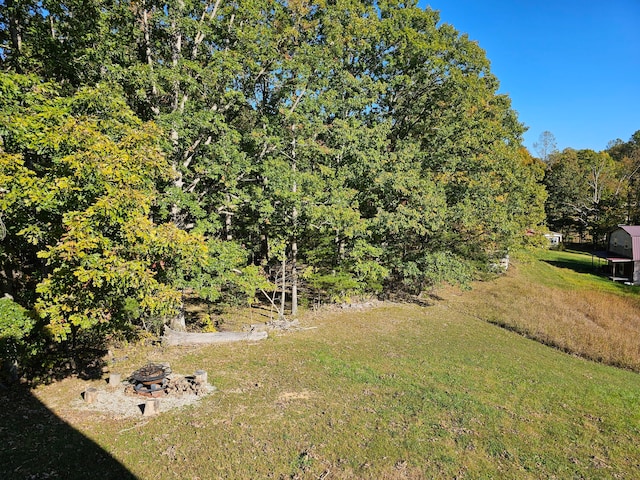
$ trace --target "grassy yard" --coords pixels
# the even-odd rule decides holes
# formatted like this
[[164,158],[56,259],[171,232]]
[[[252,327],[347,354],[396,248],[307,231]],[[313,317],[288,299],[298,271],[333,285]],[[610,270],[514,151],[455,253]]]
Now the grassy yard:
[[567,252],[542,251],[534,258],[525,258],[505,277],[496,282],[476,284],[473,295],[466,295],[462,301],[466,309],[474,312],[480,318],[508,328],[567,352],[576,354],[586,358],[640,372],[640,287],[632,287],[610,281],[605,277],[597,275],[597,261],[587,254]]
[[[506,277],[475,285],[471,292],[440,291],[441,299],[429,307],[390,304],[367,310],[353,309],[305,316],[302,323],[312,329],[273,335],[261,343],[195,348],[133,348],[115,354],[129,356],[116,366],[126,375],[147,360],[170,361],[174,371],[188,373],[203,367],[218,390],[194,405],[148,418],[119,419],[72,408],[73,402],[88,385],[103,387],[105,382],[70,379],[34,390],[32,398],[12,406],[10,396],[0,396],[2,434],[7,447],[0,450],[0,478],[126,478],[155,479],[273,479],[528,478],[637,478],[640,465],[640,378],[638,373],[590,361],[522,336],[514,330],[549,341],[553,333],[519,323],[522,317],[549,318],[556,309],[576,310],[575,302],[619,300],[623,303],[609,307],[609,313],[635,308],[635,316],[623,317],[636,325],[600,327],[638,329],[637,290],[615,286],[574,266],[583,260],[566,253],[545,253],[541,259],[520,260]],[[101,460],[88,472],[90,454]],[[609,333],[618,342],[630,333]],[[40,426],[35,426],[29,417],[38,415]],[[627,368],[636,368],[637,360],[630,359]],[[596,320],[599,313],[582,312]],[[596,346],[606,343],[593,337]],[[609,350],[625,349],[612,345]]]

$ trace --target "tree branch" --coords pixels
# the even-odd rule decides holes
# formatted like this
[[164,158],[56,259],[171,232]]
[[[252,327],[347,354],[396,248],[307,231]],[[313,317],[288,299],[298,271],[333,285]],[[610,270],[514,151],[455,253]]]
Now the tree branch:
[[[197,55],[198,49],[205,37],[205,35],[202,29],[208,8],[209,8],[209,4],[207,4],[204,9],[199,23],[199,28],[194,41],[194,45],[191,54],[191,58],[195,59]],[[214,21],[213,20],[217,14],[217,11],[222,0],[217,0],[214,6],[212,11],[209,16],[209,22]]]

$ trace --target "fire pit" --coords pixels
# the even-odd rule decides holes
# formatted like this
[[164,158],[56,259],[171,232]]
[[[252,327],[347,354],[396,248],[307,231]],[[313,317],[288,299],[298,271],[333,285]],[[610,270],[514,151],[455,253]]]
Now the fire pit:
[[129,380],[134,384],[134,390],[137,394],[148,397],[158,397],[166,393],[169,382],[168,377],[171,373],[169,366],[164,364],[156,364],[150,363],[133,372]]
[[209,389],[207,379],[207,372],[203,370],[197,370],[192,376],[185,376],[173,374],[168,364],[158,364],[150,363],[133,372],[128,380],[129,383],[123,392],[127,395],[141,396],[155,398],[168,396],[197,395],[195,396],[208,394]]

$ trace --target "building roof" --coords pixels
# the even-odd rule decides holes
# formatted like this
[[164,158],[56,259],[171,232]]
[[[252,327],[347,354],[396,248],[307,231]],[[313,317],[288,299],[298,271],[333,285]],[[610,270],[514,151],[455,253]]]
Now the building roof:
[[615,263],[631,262],[634,260],[630,258],[617,256],[618,254],[613,253],[606,251],[595,251],[591,254],[599,258],[607,260],[608,262]]
[[625,231],[632,237],[640,237],[640,225],[627,226],[621,225],[618,227],[622,229]]

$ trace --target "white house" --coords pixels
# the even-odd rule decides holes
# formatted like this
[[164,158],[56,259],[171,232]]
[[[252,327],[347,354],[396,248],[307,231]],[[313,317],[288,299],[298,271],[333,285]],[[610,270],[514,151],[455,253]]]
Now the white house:
[[549,240],[549,242],[551,247],[558,247],[562,242],[562,237],[563,237],[561,233],[554,232],[550,232],[543,235]]

